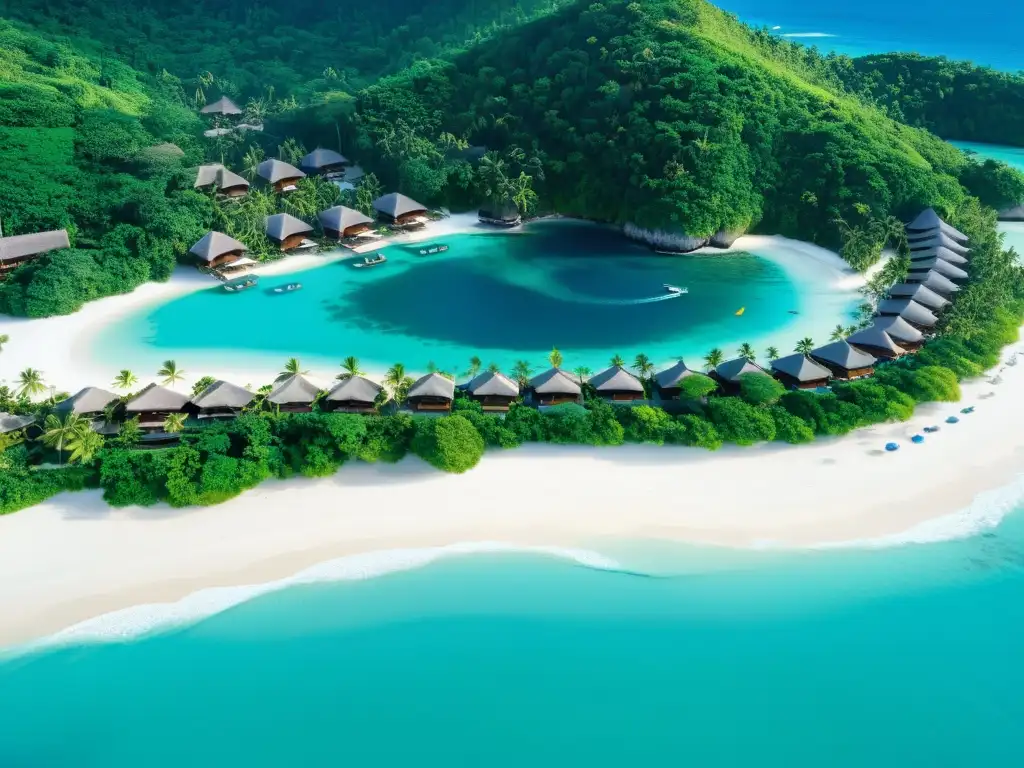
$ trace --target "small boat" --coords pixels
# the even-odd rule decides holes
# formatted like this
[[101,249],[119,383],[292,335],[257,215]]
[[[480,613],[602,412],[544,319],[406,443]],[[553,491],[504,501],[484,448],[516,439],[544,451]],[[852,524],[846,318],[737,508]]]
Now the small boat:
[[370,257],[364,257],[363,261],[353,263],[353,267],[358,268],[369,267],[376,266],[383,263],[388,259],[381,253],[377,253]]
[[735,316],[741,316],[743,315],[745,311],[745,307],[741,307],[740,309],[735,312]]
[[679,287],[674,285],[668,284],[663,284],[664,289],[670,294],[679,295],[688,294],[688,287]]
[[788,313],[794,315],[798,315],[799,313],[799,311],[795,310],[789,310]]
[[273,293],[277,294],[281,294],[299,290],[303,287],[300,283],[291,283],[284,286],[278,286],[273,289]]
[[259,279],[256,275],[243,278],[239,278],[227,282],[223,284],[223,288],[227,292],[233,293],[242,291],[257,285],[259,281]]
[[418,253],[421,255],[430,255],[445,252],[449,250],[449,246],[446,244],[428,244],[419,248]]

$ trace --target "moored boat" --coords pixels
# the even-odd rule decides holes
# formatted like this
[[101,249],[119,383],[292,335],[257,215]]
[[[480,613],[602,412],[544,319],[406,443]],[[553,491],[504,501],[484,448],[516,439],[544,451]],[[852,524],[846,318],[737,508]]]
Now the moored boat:
[[291,283],[284,286],[279,286],[272,289],[272,292],[276,294],[280,294],[292,292],[301,289],[302,287],[301,283]]
[[252,275],[247,277],[234,279],[224,283],[223,286],[224,290],[231,293],[239,292],[258,285],[259,280],[258,276]]
[[446,252],[450,247],[446,244],[427,244],[420,247],[418,251],[419,255],[429,255]]
[[376,266],[383,263],[387,260],[383,253],[375,253],[372,257],[368,256],[364,257],[363,261],[353,263],[354,268],[359,268]]

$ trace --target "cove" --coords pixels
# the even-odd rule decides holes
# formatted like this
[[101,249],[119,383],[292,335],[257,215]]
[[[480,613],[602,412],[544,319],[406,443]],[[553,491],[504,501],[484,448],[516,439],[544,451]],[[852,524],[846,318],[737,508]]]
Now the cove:
[[[567,367],[603,368],[614,353],[629,359],[642,352],[659,364],[684,355],[695,363],[714,346],[730,354],[745,341],[762,353],[768,344],[787,351],[806,334],[822,344],[836,323],[849,323],[859,298],[854,290],[835,287],[836,270],[790,253],[791,261],[808,260],[796,268],[756,253],[714,251],[688,255],[658,255],[603,227],[575,222],[555,221],[534,223],[518,233],[450,235],[439,239],[450,246],[447,253],[421,257],[418,246],[396,245],[383,249],[388,262],[372,269],[353,269],[351,260],[336,261],[298,273],[264,278],[256,289],[231,295],[214,286],[136,312],[100,332],[92,353],[110,367],[148,367],[172,356],[198,375],[200,365],[217,370],[268,370],[294,355],[307,364],[335,367],[344,356],[353,355],[370,371],[380,371],[399,361],[415,372],[432,362],[442,369],[459,373],[474,355],[508,368],[521,358],[540,368],[553,345],[564,351]],[[299,281],[304,289],[290,294],[273,294],[273,287]],[[665,283],[688,287],[688,295],[667,299]]]

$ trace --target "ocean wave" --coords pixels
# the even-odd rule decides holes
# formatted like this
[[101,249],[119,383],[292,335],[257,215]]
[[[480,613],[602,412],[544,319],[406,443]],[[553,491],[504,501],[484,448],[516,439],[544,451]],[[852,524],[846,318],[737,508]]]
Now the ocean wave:
[[527,553],[561,558],[595,570],[619,571],[621,567],[618,562],[596,552],[581,549],[546,546],[530,546],[499,542],[464,542],[445,546],[386,550],[346,556],[312,566],[286,578],[264,583],[203,589],[172,603],[145,604],[112,612],[81,622],[16,651],[33,651],[60,646],[126,641],[157,632],[196,623],[260,596],[298,585],[338,581],[360,581],[398,572],[421,568],[447,557],[488,553]]
[[838,36],[834,34],[821,32],[802,32],[800,33],[785,33],[781,34],[782,37],[791,38],[833,38]]

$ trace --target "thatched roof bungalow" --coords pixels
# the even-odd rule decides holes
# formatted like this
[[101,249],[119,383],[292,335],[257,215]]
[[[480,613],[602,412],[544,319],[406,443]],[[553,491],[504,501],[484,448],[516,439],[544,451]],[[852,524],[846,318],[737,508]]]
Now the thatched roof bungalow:
[[319,386],[304,375],[296,373],[288,376],[278,382],[273,390],[268,394],[266,401],[278,407],[279,411],[283,413],[306,413],[310,412],[321,390]]
[[188,401],[188,396],[152,382],[126,403],[125,412],[129,418],[139,416],[139,426],[142,430],[158,434],[162,434],[164,423],[169,415],[183,412]]
[[916,327],[923,329],[933,328],[939,320],[930,310],[911,299],[884,299],[877,304],[876,316],[899,316]]
[[317,148],[303,157],[300,161],[300,168],[308,174],[328,177],[343,174],[347,165],[349,164],[349,160],[339,153],[333,150],[322,148]]
[[567,403],[579,403],[582,399],[582,390],[580,385],[571,375],[558,368],[552,368],[532,378],[529,383],[528,391],[531,401],[535,404],[541,406],[557,405]]
[[250,184],[247,180],[231,171],[221,164],[210,164],[199,166],[193,188],[200,189],[213,188],[218,195],[231,198],[241,197],[248,194]]
[[87,387],[57,404],[54,408],[54,412],[62,416],[73,414],[85,419],[93,419],[103,416],[108,406],[118,402],[120,398],[117,394],[95,387]]
[[602,399],[618,402],[631,402],[637,400],[643,400],[646,396],[642,382],[635,376],[620,366],[612,366],[590,377],[588,383]]
[[968,237],[941,219],[933,208],[928,208],[922,212],[906,226],[907,238],[921,238],[940,233],[960,243],[968,243]]
[[934,312],[940,311],[949,306],[950,302],[924,285],[920,284],[900,283],[891,287],[889,291],[889,297],[896,299],[911,299]]
[[6,237],[0,237],[0,280],[20,265],[28,262],[48,252],[58,250],[70,248],[70,243],[67,229],[58,230]]
[[409,226],[426,223],[427,208],[416,201],[400,193],[390,193],[380,197],[373,201],[373,206],[382,220],[397,226]]
[[876,358],[850,345],[846,340],[835,342],[813,350],[810,355],[813,360],[831,371],[835,379],[848,380],[870,375],[873,371],[876,363]]
[[848,337],[847,342],[856,348],[879,359],[895,359],[905,354],[907,350],[898,345],[886,331],[876,325],[872,325],[857,332]]
[[947,299],[951,299],[952,295],[960,290],[959,286],[948,278],[933,269],[911,269],[905,279],[906,283],[923,285],[933,292]]
[[206,115],[225,117],[238,117],[244,113],[231,99],[226,96],[221,96],[219,99],[206,105],[200,109],[200,113]]
[[662,400],[679,400],[682,394],[681,383],[686,377],[699,373],[689,369],[683,361],[679,360],[669,368],[655,374],[654,381],[655,387]]
[[939,258],[932,258],[925,260],[911,262],[911,272],[919,272],[933,270],[952,281],[956,281],[965,282],[969,277],[968,273],[959,267]]
[[801,389],[814,389],[827,386],[832,374],[829,369],[800,353],[796,353],[771,361],[772,374],[784,385],[790,388]]
[[5,412],[0,412],[0,434],[9,434],[26,428],[36,423],[37,419],[35,415],[16,415]]
[[740,377],[747,373],[756,373],[768,375],[764,368],[745,358],[739,357],[722,363],[709,373],[710,377],[720,384],[724,391],[736,391],[740,384]]
[[340,240],[358,235],[373,228],[373,219],[359,211],[342,205],[338,205],[318,213],[318,220],[326,237]]
[[299,180],[306,177],[306,173],[290,164],[278,159],[273,158],[262,161],[257,167],[257,175],[267,183],[276,193],[285,193],[294,191]]
[[322,401],[323,407],[327,410],[335,412],[352,413],[372,413],[376,411],[377,399],[384,390],[380,385],[363,376],[354,375],[348,377],[331,389]]
[[941,233],[917,239],[912,238],[908,239],[909,248],[912,253],[933,248],[943,247],[961,256],[968,256],[970,252],[969,248],[944,234]]
[[437,372],[426,375],[417,380],[410,388],[407,394],[407,402],[410,409],[414,411],[439,412],[444,411],[450,411],[454,396],[455,385],[453,381]]
[[278,213],[267,217],[265,223],[265,233],[268,239],[277,245],[283,253],[303,246],[306,242],[306,235],[313,232],[313,227],[294,216],[288,213]]
[[245,258],[245,254],[248,249],[243,243],[223,233],[211,231],[189,249],[189,253],[205,266],[215,269],[220,269],[236,263]]
[[187,410],[201,420],[236,418],[244,408],[250,406],[255,399],[255,394],[246,389],[224,381],[220,380],[210,385],[190,400]]
[[923,333],[899,316],[887,316],[875,318],[874,326],[888,334],[899,346],[908,351],[913,351],[921,347],[924,341]]
[[463,387],[471,399],[480,403],[484,411],[503,412],[508,411],[511,404],[519,397],[520,389],[518,383],[510,379],[500,372],[494,371],[486,371],[476,376]]
[[961,266],[966,265],[969,261],[967,257],[959,254],[943,246],[928,248],[910,252],[910,260],[912,265],[918,262],[926,261],[934,258],[938,258],[957,266]]

